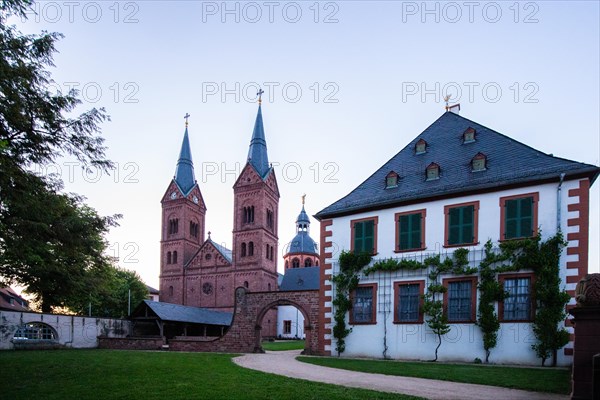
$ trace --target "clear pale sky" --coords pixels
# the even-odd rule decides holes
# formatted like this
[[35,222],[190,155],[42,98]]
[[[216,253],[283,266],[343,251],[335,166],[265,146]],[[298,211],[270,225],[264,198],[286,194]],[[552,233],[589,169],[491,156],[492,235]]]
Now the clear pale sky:
[[[118,173],[85,176],[79,167],[61,159],[53,169],[61,172],[68,190],[81,194],[102,214],[124,214],[120,226],[110,232],[111,251],[120,258],[120,266],[136,270],[148,284],[158,287],[161,198],[173,176],[184,129],[184,113],[191,113],[189,132],[197,178],[207,205],[206,231],[211,231],[213,239],[231,247],[233,184],[245,160],[257,109],[255,97],[257,83],[265,89],[263,113],[270,160],[275,164],[281,195],[279,218],[280,257],[285,244],[293,237],[302,194],[307,193],[306,211],[313,214],[348,193],[442,114],[446,92],[461,103],[462,115],[538,149],[561,157],[598,165],[600,157],[599,2],[424,2],[376,1],[301,2],[99,1],[41,1],[27,22],[15,21],[24,32],[55,31],[63,33],[53,75],[59,89],[82,88],[85,109],[104,105],[113,120],[102,127],[110,158],[118,164]],[[590,271],[599,271],[599,182],[594,183],[591,195]],[[312,236],[318,240],[318,223],[313,219]]]

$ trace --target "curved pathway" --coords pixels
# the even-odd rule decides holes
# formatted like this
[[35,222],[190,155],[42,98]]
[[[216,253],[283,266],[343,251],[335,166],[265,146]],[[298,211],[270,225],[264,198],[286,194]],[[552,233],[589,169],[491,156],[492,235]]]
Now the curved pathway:
[[246,354],[233,359],[236,364],[243,367],[284,376],[319,382],[386,392],[398,393],[438,400],[472,400],[491,399],[514,400],[567,400],[570,396],[545,393],[533,392],[490,386],[417,378],[385,375],[351,371],[326,367],[301,362],[294,359],[300,354],[300,350],[269,352],[263,354]]

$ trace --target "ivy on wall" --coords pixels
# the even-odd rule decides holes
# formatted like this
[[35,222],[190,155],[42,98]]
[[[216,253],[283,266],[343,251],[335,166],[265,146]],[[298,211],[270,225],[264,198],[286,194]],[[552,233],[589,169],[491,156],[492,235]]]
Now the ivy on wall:
[[[560,232],[542,242],[540,231],[536,237],[500,242],[500,252],[494,252],[490,239],[484,246],[484,258],[480,263],[478,268],[469,267],[468,257],[469,249],[461,248],[454,251],[452,257],[447,257],[442,262],[439,255],[426,258],[423,262],[403,259],[386,259],[375,262],[372,266],[363,270],[363,274],[367,276],[375,272],[393,272],[401,270],[416,270],[429,268],[428,278],[430,283],[424,296],[423,312],[427,317],[426,322],[428,326],[438,337],[438,344],[435,350],[435,362],[443,336],[451,330],[443,308],[443,295],[447,289],[438,281],[441,274],[470,275],[479,271],[479,298],[477,323],[483,334],[483,345],[488,363],[492,348],[496,347],[500,324],[495,305],[504,299],[507,295],[497,278],[499,273],[524,270],[532,270],[535,276],[532,296],[536,303],[536,312],[533,323],[533,329],[537,342],[531,347],[544,364],[552,356],[552,366],[556,365],[558,350],[568,343],[569,335],[565,328],[559,328],[559,324],[566,316],[565,307],[570,297],[561,287],[559,260],[562,249],[566,244]],[[340,273],[332,279],[337,286],[334,302],[335,308],[333,334],[337,341],[336,348],[339,356],[345,349],[345,339],[351,331],[345,324],[346,313],[351,309],[350,293],[358,286],[358,274],[371,260],[371,255],[343,252],[340,256]]]
[[333,330],[333,335],[336,340],[336,349],[338,356],[345,351],[345,339],[351,331],[346,324],[346,314],[351,308],[350,293],[357,287],[359,280],[358,273],[367,265],[371,262],[372,256],[366,252],[357,254],[353,252],[349,252],[343,251],[340,255],[339,260],[340,272],[332,278],[333,282],[336,286],[335,296],[333,303],[335,308],[334,317],[335,324]]

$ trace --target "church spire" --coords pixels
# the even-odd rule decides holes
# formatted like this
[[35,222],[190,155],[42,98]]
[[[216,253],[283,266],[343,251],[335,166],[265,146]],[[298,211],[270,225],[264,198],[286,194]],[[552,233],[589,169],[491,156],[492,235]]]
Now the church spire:
[[301,231],[309,232],[310,220],[304,208],[306,194],[305,196],[305,193],[302,197],[302,209],[296,220],[296,224],[297,232],[303,232]]
[[192,158],[188,133],[188,123],[189,113],[185,117],[186,121],[185,125],[186,127],[182,144],[179,157],[176,168],[175,177],[175,181],[185,196],[194,186],[196,182],[195,178]]
[[268,160],[267,149],[262,117],[261,106],[261,96],[264,92],[261,90],[257,93],[259,96],[259,106],[248,154],[248,162],[252,165],[262,178],[266,176],[270,168]]

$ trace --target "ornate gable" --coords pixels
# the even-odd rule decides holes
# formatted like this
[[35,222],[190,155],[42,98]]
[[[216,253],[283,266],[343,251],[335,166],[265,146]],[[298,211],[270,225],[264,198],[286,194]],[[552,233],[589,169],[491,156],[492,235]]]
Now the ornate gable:
[[192,268],[204,268],[225,267],[229,267],[232,265],[231,260],[227,258],[227,254],[224,254],[211,239],[207,239],[201,247],[188,263],[187,267]]

